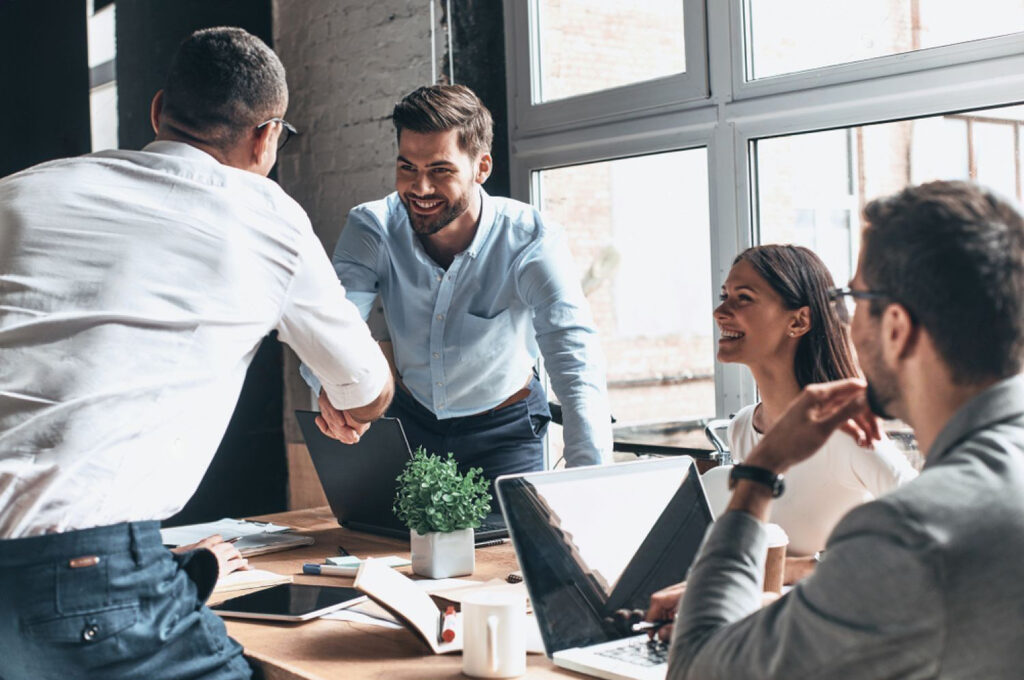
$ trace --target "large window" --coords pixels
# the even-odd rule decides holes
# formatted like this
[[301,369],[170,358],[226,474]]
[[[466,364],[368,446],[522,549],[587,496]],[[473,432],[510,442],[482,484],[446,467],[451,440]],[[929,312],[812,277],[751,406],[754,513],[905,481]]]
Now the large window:
[[681,416],[698,418],[714,411],[710,256],[706,150],[697,149],[539,171],[539,206],[565,228],[608,360],[609,398],[614,416],[623,423],[672,420]]
[[860,212],[867,200],[898,191],[901,187],[937,179],[977,180],[1013,200],[1021,201],[1021,128],[1024,123],[1024,107],[1018,106],[967,112],[751,141],[756,177],[759,241],[763,243],[796,243],[814,249],[828,265],[837,283],[844,285],[853,276],[859,244]]
[[88,37],[88,60],[90,71],[90,118],[92,151],[117,148],[118,142],[117,91],[115,71],[115,6],[112,2],[100,3],[90,0],[86,2]]
[[714,298],[737,252],[757,242],[803,242],[820,253],[840,283],[849,278],[856,257],[864,202],[912,183],[938,178],[975,179],[1011,197],[1021,198],[1024,82],[1024,0],[981,0],[968,4],[931,0],[866,0],[860,3],[824,3],[805,0],[669,0],[638,4],[619,0],[506,0],[512,195],[536,204],[566,226],[593,305],[609,365],[612,405],[621,426],[728,415],[756,399],[752,378],[744,368],[714,363],[714,328],[708,321]]
[[539,87],[535,101],[550,101],[686,72],[683,5],[682,0],[647,0],[641,4],[594,0],[538,0],[536,23],[539,41]]
[[1024,31],[1024,0],[978,0],[970,2],[958,2],[947,0],[859,0],[855,2],[824,2],[820,0],[747,0],[745,26],[748,39],[747,77],[756,79],[970,41]]

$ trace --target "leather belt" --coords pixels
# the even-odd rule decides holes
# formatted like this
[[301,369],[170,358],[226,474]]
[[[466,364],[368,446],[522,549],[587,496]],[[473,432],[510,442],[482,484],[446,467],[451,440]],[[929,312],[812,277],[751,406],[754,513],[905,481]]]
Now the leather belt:
[[[533,378],[532,373],[523,387],[511,395],[493,408],[465,417],[473,417],[483,415],[491,414],[526,399],[531,393],[530,384]],[[396,376],[396,384],[404,391],[410,395],[412,394],[401,379]]]

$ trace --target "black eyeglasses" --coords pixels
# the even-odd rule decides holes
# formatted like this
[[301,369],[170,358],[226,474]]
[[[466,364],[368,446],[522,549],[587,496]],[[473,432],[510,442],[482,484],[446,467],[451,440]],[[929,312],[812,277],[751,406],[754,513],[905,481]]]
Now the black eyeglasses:
[[864,290],[856,290],[849,287],[838,287],[828,290],[828,296],[841,321],[848,323],[853,315],[854,300],[860,300],[886,299],[890,297],[883,292]]
[[282,127],[277,146],[278,151],[284,148],[291,136],[300,134],[296,128],[282,118],[278,117],[274,117],[256,126],[256,129],[260,129],[272,123],[280,123]]

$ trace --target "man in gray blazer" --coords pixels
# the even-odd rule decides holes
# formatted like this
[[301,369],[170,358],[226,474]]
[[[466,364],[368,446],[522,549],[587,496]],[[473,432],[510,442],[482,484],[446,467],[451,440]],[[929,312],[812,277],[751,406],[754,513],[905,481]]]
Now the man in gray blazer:
[[[851,380],[808,386],[734,474],[730,509],[717,521],[691,571],[671,637],[669,679],[814,678],[1024,678],[1024,376],[1024,220],[1010,205],[973,184],[935,181],[868,204],[859,267],[849,288],[833,291],[833,299],[851,298],[856,305],[850,331],[867,381]],[[835,428],[873,429],[869,410],[883,417],[899,417],[912,425],[927,460],[919,479],[849,513],[833,531],[817,572],[769,606],[761,607],[761,585],[766,549],[764,524],[782,473],[815,452]],[[675,611],[678,589],[655,594],[648,618],[670,617]]]

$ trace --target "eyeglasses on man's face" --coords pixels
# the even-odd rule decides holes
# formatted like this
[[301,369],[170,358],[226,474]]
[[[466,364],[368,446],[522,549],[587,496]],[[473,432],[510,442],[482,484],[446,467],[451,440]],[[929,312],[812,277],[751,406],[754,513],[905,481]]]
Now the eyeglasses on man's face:
[[890,296],[882,292],[866,290],[857,290],[847,286],[833,288],[828,291],[828,296],[831,303],[837,314],[842,322],[847,323],[852,319],[856,300],[862,300],[885,299]]
[[300,134],[296,128],[282,118],[278,117],[274,117],[256,126],[257,130],[273,123],[280,123],[282,127],[278,140],[277,146],[278,152],[286,145],[291,136]]

